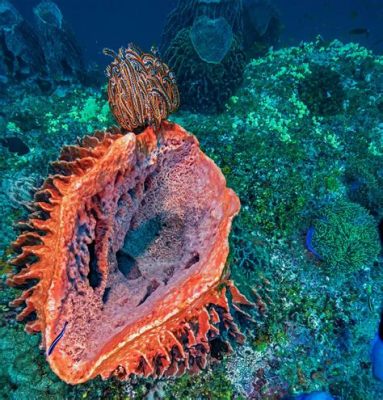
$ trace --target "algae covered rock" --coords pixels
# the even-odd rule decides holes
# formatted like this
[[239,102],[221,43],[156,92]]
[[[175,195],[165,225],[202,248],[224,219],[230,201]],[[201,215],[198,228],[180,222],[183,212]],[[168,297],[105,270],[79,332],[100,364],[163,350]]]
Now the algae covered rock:
[[380,251],[379,237],[375,220],[368,212],[365,208],[357,204],[343,200],[328,206],[323,209],[320,216],[314,221],[314,231],[312,243],[316,251],[325,262],[329,271],[331,270],[335,273],[343,272],[351,273],[372,264]]
[[306,105],[313,114],[322,116],[339,114],[342,110],[343,103],[345,96],[341,81],[341,75],[328,66],[313,63],[309,66],[311,74],[301,81],[298,87],[298,91],[300,98]]
[[0,335],[2,339],[0,342],[0,360],[2,367],[0,370],[0,398],[4,399],[21,400],[34,399],[38,400],[43,399],[61,399],[66,397],[68,387],[50,372],[39,352],[37,346],[38,340],[38,336],[26,336],[20,328],[12,329],[6,327],[0,329]]

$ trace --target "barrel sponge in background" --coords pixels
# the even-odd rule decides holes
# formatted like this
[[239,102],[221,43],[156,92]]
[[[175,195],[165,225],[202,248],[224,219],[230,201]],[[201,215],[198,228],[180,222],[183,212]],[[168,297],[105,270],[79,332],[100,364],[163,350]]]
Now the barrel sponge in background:
[[205,16],[200,16],[194,23],[191,29],[190,34],[191,40],[196,51],[200,58],[206,62],[216,64],[221,62],[228,52],[233,42],[233,32],[231,27],[227,21],[223,18],[212,19]]
[[83,81],[85,77],[86,72],[81,49],[73,33],[66,22],[59,7],[53,2],[48,0],[44,0],[33,9],[35,20],[35,24],[44,53],[49,73],[56,81],[62,82]]
[[0,0],[0,72],[7,76],[7,78],[13,81],[19,81],[38,76],[42,76],[46,73],[44,55],[36,33],[31,25],[26,21],[15,7],[8,0]]
[[[185,28],[178,33],[163,56],[164,60],[172,69],[176,76],[181,98],[180,103],[182,108],[194,112],[199,112],[207,114],[212,114],[223,111],[227,101],[233,94],[242,81],[243,71],[246,60],[245,55],[239,41],[236,36],[233,36],[231,45],[229,49],[224,46],[217,46],[209,40],[203,40],[197,44],[198,52],[195,47],[192,41],[192,28]],[[212,47],[213,56],[208,54],[210,45],[214,46]],[[221,44],[228,46],[221,40]],[[196,43],[196,36],[194,40]],[[221,61],[218,60],[223,57]]]

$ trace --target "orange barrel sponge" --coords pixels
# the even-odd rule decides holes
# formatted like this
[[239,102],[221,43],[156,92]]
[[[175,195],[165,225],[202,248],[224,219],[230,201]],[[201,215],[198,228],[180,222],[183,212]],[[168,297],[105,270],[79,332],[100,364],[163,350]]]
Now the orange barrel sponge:
[[8,279],[8,284],[26,289],[13,304],[18,307],[24,306],[17,319],[27,319],[26,331],[42,333],[42,346],[53,371],[63,380],[72,384],[84,382],[98,375],[107,378],[113,375],[127,380],[132,374],[157,377],[179,375],[186,371],[196,372],[204,368],[208,361],[217,357],[217,351],[230,352],[229,338],[244,340],[230,314],[227,292],[236,309],[249,303],[226,278],[225,263],[228,253],[228,237],[232,219],[239,211],[240,203],[235,193],[226,187],[224,176],[219,169],[200,149],[197,139],[178,125],[163,121],[156,130],[149,125],[139,136],[132,133],[123,134],[117,129],[85,137],[81,145],[65,147],[59,160],[54,163],[56,174],[48,178],[35,196],[35,211],[22,226],[24,231],[13,245],[19,254],[13,261],[19,271]]

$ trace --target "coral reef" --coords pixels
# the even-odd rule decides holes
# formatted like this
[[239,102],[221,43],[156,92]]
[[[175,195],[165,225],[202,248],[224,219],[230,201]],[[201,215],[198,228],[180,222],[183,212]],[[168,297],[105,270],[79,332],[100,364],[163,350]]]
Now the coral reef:
[[313,114],[320,115],[333,115],[341,112],[343,108],[343,103],[345,96],[341,82],[341,75],[327,66],[323,66],[319,64],[313,64],[309,66],[311,74],[304,79],[303,79],[298,88],[298,92],[301,100]]
[[[270,52],[266,56],[249,62],[244,70],[244,80],[238,91],[226,102],[224,112],[211,116],[180,111],[169,117],[197,135],[205,152],[221,167],[229,185],[241,198],[241,211],[233,222],[230,256],[227,263],[236,286],[257,306],[250,312],[256,324],[246,321],[230,308],[247,339],[245,346],[238,346],[230,357],[223,356],[220,364],[207,367],[203,374],[171,379],[142,378],[125,381],[95,379],[75,386],[65,385],[53,374],[36,346],[39,338],[23,334],[21,326],[14,321],[15,312],[6,304],[19,293],[3,284],[10,271],[8,263],[11,256],[9,241],[16,236],[13,223],[27,215],[23,209],[14,205],[13,201],[28,201],[29,187],[39,185],[39,179],[47,173],[46,160],[55,160],[62,145],[75,142],[77,137],[112,124],[107,98],[90,88],[78,87],[72,91],[57,89],[50,98],[34,92],[11,88],[2,102],[0,124],[4,135],[20,137],[31,151],[19,156],[0,144],[0,173],[4,183],[0,192],[2,210],[0,246],[0,269],[3,283],[0,288],[1,338],[3,347],[0,357],[4,367],[1,371],[0,397],[15,399],[104,399],[184,398],[201,399],[251,399],[274,400],[316,391],[327,391],[336,399],[375,400],[383,397],[382,386],[372,375],[370,358],[371,342],[376,333],[383,293],[383,261],[380,254],[372,266],[368,264],[352,273],[342,274],[322,268],[324,262],[310,255],[305,246],[307,230],[325,207],[343,201],[361,204],[381,225],[383,214],[383,202],[382,95],[383,59],[356,44],[329,43],[319,40],[299,46]],[[341,108],[335,113],[318,115],[310,110],[299,94],[300,82],[313,76],[311,69],[317,66],[330,68],[338,74],[344,95]],[[20,189],[25,180],[25,190],[20,198],[8,195],[11,184]],[[60,341],[51,355],[60,350]]]
[[340,271],[350,273],[354,272],[363,267],[371,266],[376,259],[380,251],[380,243],[376,221],[362,206],[349,202],[341,201],[326,207],[320,212],[320,216],[313,222],[314,234],[312,240],[313,246],[319,255],[324,261],[329,272],[339,274]]
[[[307,393],[317,390],[326,390],[336,398],[375,399],[382,395],[381,388],[371,374],[369,356],[371,340],[375,335],[382,291],[382,256],[373,261],[377,253],[376,230],[383,209],[377,200],[383,195],[381,169],[383,161],[381,137],[381,114],[377,103],[383,74],[382,58],[355,44],[327,43],[319,39],[313,43],[269,53],[266,57],[251,61],[245,69],[243,85],[227,103],[225,112],[213,117],[181,112],[171,118],[198,133],[208,130],[212,134],[201,136],[201,144],[223,170],[230,185],[241,198],[241,212],[234,222],[232,240],[232,255],[229,260],[233,280],[243,294],[257,305],[251,315],[256,322],[255,328],[242,328],[250,345],[238,350],[236,356],[227,361],[227,375],[238,393],[246,398],[281,399],[287,394]],[[305,250],[306,233],[310,224],[323,208],[339,201],[349,202],[349,194],[355,194],[353,200],[363,205],[374,217],[369,216],[374,252],[363,267],[346,274],[321,268],[324,264]],[[317,65],[331,69],[338,74],[344,97],[338,113],[318,115],[311,111],[298,94],[301,82],[309,79]]]

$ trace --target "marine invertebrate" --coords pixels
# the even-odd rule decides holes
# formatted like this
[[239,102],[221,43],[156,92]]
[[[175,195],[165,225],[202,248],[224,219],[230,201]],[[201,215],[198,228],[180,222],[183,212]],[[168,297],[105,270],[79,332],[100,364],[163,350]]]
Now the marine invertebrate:
[[[232,35],[236,37],[241,47],[249,58],[263,54],[272,46],[276,44],[279,38],[282,26],[278,12],[269,0],[179,0],[177,6],[169,15],[166,22],[163,33],[161,47],[161,52],[164,53],[171,47],[171,43],[180,31],[184,29],[191,28],[199,19],[204,18],[211,21],[224,21],[230,29]],[[211,46],[211,51],[214,52],[217,47],[217,42],[207,37],[202,39]],[[225,27],[218,39],[218,42],[222,42],[227,28]]]
[[149,125],[159,126],[161,120],[166,119],[169,114],[177,109],[179,105],[179,95],[174,74],[169,70],[168,66],[160,61],[155,55],[147,53],[143,53],[131,44],[130,44],[127,49],[121,48],[117,54],[111,50],[105,48],[104,53],[114,57],[114,61],[107,67],[107,75],[109,79],[108,90],[108,99],[113,113],[120,126],[129,131]]
[[328,267],[338,272],[346,272],[351,273],[359,269],[372,263],[377,256],[380,250],[380,244],[376,221],[368,212],[365,208],[357,204],[343,200],[328,206],[323,209],[320,215],[313,223],[314,228],[311,240],[312,245],[316,252],[324,261]]
[[[230,48],[223,51],[224,57],[220,63],[212,63],[204,61],[197,52],[191,38],[191,28],[186,28],[181,30],[173,40],[164,55],[164,59],[171,67],[177,76],[177,80],[181,95],[181,102],[183,108],[198,112],[211,113],[215,113],[223,110],[225,103],[233,93],[242,80],[242,74],[245,63],[245,56],[238,40],[234,35]],[[217,50],[217,55],[221,52]]]
[[243,26],[243,45],[248,56],[251,57],[258,56],[266,53],[269,48],[277,43],[282,29],[282,25],[279,14],[270,1],[266,0],[242,0],[242,4],[243,8],[242,12]]
[[242,8],[242,0],[179,0],[176,7],[169,15],[166,22],[162,36],[161,51],[163,53],[167,50],[175,36],[183,29],[191,27],[198,18],[202,17],[206,17],[209,19],[224,19],[229,25],[236,36],[241,36],[242,30],[242,20],[241,16]]
[[[186,370],[199,371],[214,354],[211,350],[221,330],[240,341],[243,339],[231,317],[226,295],[227,287],[231,291],[234,304],[249,304],[230,283],[224,283],[223,272],[228,250],[227,237],[233,216],[239,211],[239,202],[234,192],[226,188],[223,174],[199,149],[197,140],[176,125],[164,121],[156,134],[151,126],[139,135],[105,132],[84,138],[82,146],[64,147],[60,160],[54,164],[57,174],[47,179],[35,198],[35,212],[24,226],[26,230],[13,245],[20,253],[13,262],[21,270],[8,281],[13,286],[32,284],[13,304],[26,304],[17,319],[29,319],[25,327],[28,332],[42,331],[44,348],[55,345],[48,357],[51,368],[64,380],[71,383],[83,382],[99,374],[106,378],[113,374],[126,379],[131,373],[156,376],[180,374]],[[223,340],[221,347],[228,352],[231,346]],[[36,312],[37,319],[30,318]]]
[[29,78],[34,78],[38,76],[44,76],[46,73],[44,55],[36,33],[33,29],[24,19],[15,7],[8,0],[0,0],[0,71],[4,71],[12,80],[19,80]]
[[231,46],[233,38],[233,33],[231,28],[227,21],[222,17],[214,19],[209,18],[205,16],[201,16],[195,21],[191,29],[190,34],[191,40],[196,51],[201,59],[209,63],[213,63],[217,64],[221,62],[229,50]]
[[33,9],[36,28],[44,54],[45,59],[49,74],[53,78],[55,82],[76,80],[83,81],[86,75],[86,70],[83,59],[82,51],[73,33],[64,18],[60,9],[53,1],[47,0],[43,0]]

